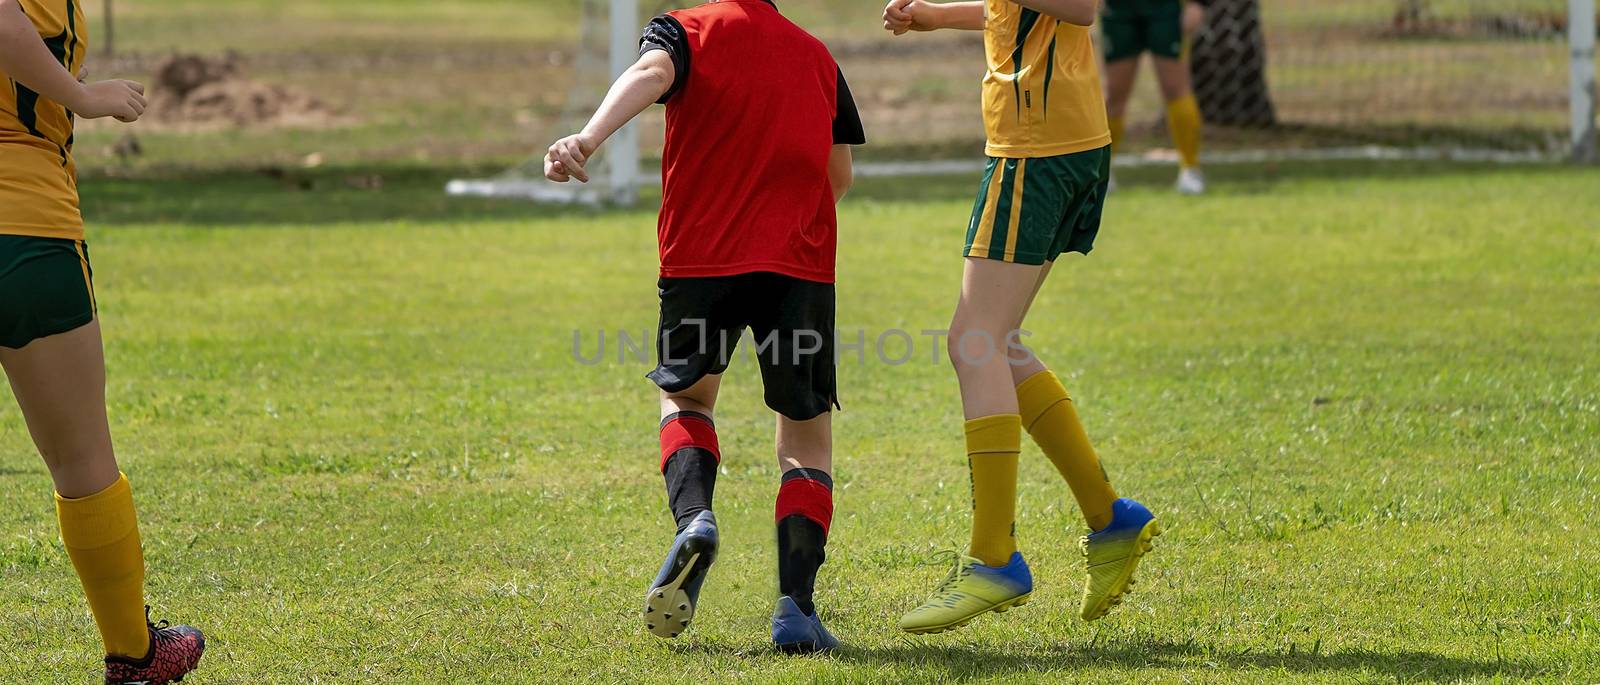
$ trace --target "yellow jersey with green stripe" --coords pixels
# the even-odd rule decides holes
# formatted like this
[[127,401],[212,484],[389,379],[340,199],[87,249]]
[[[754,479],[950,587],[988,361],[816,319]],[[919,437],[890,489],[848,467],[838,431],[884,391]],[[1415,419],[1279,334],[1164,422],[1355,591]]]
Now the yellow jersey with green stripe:
[[[64,106],[43,97],[0,71],[0,234],[19,235],[78,240],[84,236],[76,182],[76,169],[72,154],[74,117]],[[18,0],[22,10],[34,24],[49,51],[71,74],[78,74],[87,52],[87,25],[80,0]]]
[[983,82],[983,113],[987,137],[987,154],[992,157],[1033,158],[1071,154],[1110,145],[1110,135],[1099,70],[1088,27],[1077,26],[1024,7],[1011,0],[986,0],[987,20],[984,35],[988,69]]

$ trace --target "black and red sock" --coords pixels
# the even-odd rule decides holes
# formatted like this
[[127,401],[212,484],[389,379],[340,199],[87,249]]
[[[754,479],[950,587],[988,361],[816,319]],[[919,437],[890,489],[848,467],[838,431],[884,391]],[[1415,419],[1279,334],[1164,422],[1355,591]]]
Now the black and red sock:
[[662,421],[660,429],[661,457],[661,470],[666,482],[669,506],[679,531],[683,531],[698,513],[711,509],[716,476],[720,459],[720,452],[712,418],[698,412],[680,411],[667,416]]
[[779,588],[781,594],[791,597],[803,612],[809,615],[815,613],[813,598],[817,572],[825,560],[825,546],[833,512],[832,479],[828,473],[817,469],[797,468],[785,473],[777,496],[775,518],[778,542]]

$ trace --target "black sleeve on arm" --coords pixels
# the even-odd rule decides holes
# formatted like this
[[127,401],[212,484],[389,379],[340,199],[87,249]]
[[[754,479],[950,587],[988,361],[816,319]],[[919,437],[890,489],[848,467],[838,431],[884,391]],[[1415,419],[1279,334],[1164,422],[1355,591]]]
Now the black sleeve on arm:
[[864,129],[855,101],[844,76],[840,68],[837,77],[837,100],[835,117],[833,123],[833,141],[835,145],[866,145]]
[[642,33],[640,44],[640,56],[654,50],[661,50],[667,52],[673,63],[675,71],[674,82],[658,101],[658,104],[665,104],[683,87],[689,75],[690,61],[690,50],[685,29],[678,20],[668,15],[660,15],[651,20]]

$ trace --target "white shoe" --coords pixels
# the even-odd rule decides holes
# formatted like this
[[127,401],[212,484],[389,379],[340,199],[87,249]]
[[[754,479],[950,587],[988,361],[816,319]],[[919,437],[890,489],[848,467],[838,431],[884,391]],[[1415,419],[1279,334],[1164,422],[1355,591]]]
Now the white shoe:
[[1199,168],[1193,167],[1181,168],[1176,184],[1176,189],[1178,193],[1191,196],[1204,194],[1206,190],[1206,181],[1203,173]]

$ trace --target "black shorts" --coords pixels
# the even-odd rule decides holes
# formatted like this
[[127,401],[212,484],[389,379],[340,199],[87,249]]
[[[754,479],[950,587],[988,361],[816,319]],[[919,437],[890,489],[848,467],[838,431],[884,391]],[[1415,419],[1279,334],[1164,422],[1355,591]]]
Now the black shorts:
[[661,278],[658,283],[661,305],[656,345],[658,366],[646,376],[666,392],[681,392],[708,376],[727,370],[738,341],[747,328],[753,333],[753,352],[762,373],[765,402],[771,409],[797,422],[812,419],[838,406],[835,359],[835,295],[833,285],[764,272],[721,277],[695,278]]
[[37,339],[72,331],[95,320],[96,308],[87,246],[84,241],[0,234],[0,346],[19,349]]

